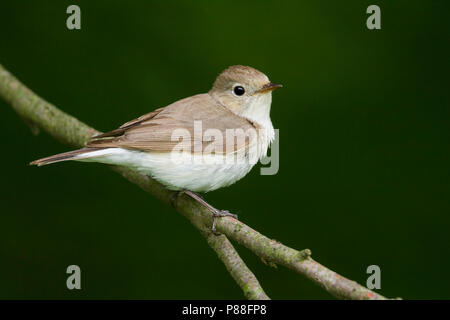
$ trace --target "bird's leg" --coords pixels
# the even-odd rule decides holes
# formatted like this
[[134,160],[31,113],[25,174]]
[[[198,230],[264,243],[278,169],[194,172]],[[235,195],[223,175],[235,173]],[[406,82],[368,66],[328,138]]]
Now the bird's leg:
[[175,197],[177,197],[181,194],[184,193],[186,194],[198,202],[209,210],[210,210],[213,216],[213,221],[212,230],[215,234],[216,229],[217,219],[219,217],[224,217],[229,216],[238,219],[238,216],[235,214],[233,214],[226,210],[219,210],[215,208],[205,201],[201,196],[194,192],[187,190],[182,190],[175,194]]
[[181,191],[174,191],[170,197],[170,203],[173,208],[175,208],[175,202],[180,194],[183,192]]
[[[184,189],[182,190],[173,191],[173,192],[170,197],[170,202],[171,206],[175,208],[175,202],[180,195],[187,192],[185,191],[188,191]],[[209,204],[207,204],[199,194],[191,192],[194,194],[202,200],[204,201],[200,203],[203,205],[205,205],[209,206]],[[197,198],[193,198],[196,199],[197,201]],[[192,197],[191,194],[190,196]],[[209,210],[209,207],[208,208]]]

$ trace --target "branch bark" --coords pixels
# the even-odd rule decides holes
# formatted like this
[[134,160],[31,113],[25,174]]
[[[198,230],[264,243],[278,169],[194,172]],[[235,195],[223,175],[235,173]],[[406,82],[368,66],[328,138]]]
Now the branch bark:
[[[338,274],[315,261],[311,257],[311,252],[307,249],[300,251],[288,247],[259,233],[243,223],[230,217],[224,217],[217,220],[217,229],[222,235],[214,235],[211,231],[212,222],[213,218],[210,211],[188,196],[183,194],[175,199],[174,207],[192,223],[205,238],[210,246],[217,254],[231,275],[242,289],[246,297],[250,299],[269,299],[256,278],[242,260],[228,239],[232,239],[249,249],[264,260],[270,263],[280,264],[301,274],[319,285],[332,295],[342,299],[363,299],[380,300],[386,298]],[[97,131],[55,107],[35,94],[21,83],[0,64],[0,96],[28,123],[35,127],[41,128],[63,143],[78,147],[82,147]],[[152,179],[126,167],[112,166],[113,170],[119,173],[125,178],[169,205],[173,194],[161,184]]]

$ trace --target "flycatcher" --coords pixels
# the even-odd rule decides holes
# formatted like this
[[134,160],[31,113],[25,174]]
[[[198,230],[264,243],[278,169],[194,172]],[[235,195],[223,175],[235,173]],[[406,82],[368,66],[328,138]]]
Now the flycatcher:
[[270,117],[271,91],[282,86],[270,82],[267,76],[254,68],[238,65],[229,67],[218,76],[209,92],[192,96],[158,109],[126,123],[115,130],[92,137],[84,148],[51,156],[31,162],[31,164],[40,166],[52,163],[71,160],[119,165],[130,167],[159,181],[169,189],[186,192],[195,199],[208,206],[216,217],[228,214],[223,211],[219,211],[211,207],[193,192],[206,192],[230,185],[244,177],[252,168],[256,162],[252,158],[258,160],[266,155],[269,147],[274,138],[274,130]]

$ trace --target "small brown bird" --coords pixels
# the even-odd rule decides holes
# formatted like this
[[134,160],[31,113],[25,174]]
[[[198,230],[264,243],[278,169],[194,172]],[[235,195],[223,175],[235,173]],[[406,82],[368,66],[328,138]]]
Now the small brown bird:
[[[40,166],[57,162],[71,160],[121,165],[133,168],[144,174],[151,176],[172,190],[192,191],[190,195],[205,204],[194,192],[207,192],[232,184],[245,176],[259,159],[265,156],[270,145],[274,138],[274,130],[270,117],[271,91],[282,86],[270,82],[267,76],[254,68],[238,65],[229,67],[218,76],[209,92],[192,96],[158,109],[126,123],[115,130],[95,136],[87,144],[85,148],[64,153],[33,161],[31,164]],[[224,215],[213,208],[210,208],[215,215]],[[253,154],[256,161],[251,160]]]

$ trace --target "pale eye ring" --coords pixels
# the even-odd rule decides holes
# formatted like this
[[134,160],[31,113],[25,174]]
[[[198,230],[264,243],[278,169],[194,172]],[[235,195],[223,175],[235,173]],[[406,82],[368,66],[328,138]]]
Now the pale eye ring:
[[233,93],[237,96],[241,96],[245,94],[245,90],[243,86],[238,85],[233,88]]

